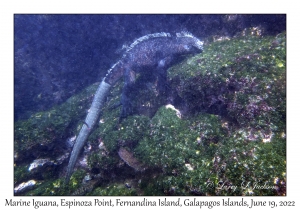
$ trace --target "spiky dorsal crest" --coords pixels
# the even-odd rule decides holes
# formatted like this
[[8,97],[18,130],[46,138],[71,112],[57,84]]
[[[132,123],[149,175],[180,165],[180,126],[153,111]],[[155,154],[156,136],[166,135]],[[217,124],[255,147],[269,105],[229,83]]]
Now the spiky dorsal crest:
[[181,38],[192,38],[192,39],[194,42],[194,46],[198,48],[203,50],[203,41],[202,43],[199,39],[189,32],[185,31],[183,31],[179,33],[176,33],[176,37]]
[[179,37],[186,37],[195,38],[195,36],[189,32],[185,31],[183,31],[179,33],[176,33],[176,36]]
[[131,50],[133,48],[138,44],[144,41],[152,38],[161,37],[171,37],[171,34],[169,33],[161,32],[159,33],[149,34],[141,37],[137,39],[127,48],[127,52]]

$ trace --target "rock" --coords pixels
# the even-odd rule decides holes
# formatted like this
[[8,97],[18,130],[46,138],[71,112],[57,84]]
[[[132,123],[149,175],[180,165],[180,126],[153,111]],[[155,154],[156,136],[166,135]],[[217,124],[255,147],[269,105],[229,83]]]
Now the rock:
[[134,157],[132,153],[128,151],[124,148],[120,148],[118,152],[119,155],[122,160],[128,164],[126,165],[128,165],[133,168],[137,171],[143,171],[145,168],[142,163],[141,163]]
[[76,139],[77,136],[75,134],[75,136],[68,138],[66,142],[67,147],[72,148],[74,146]]
[[30,180],[26,182],[24,182],[20,184],[16,187],[14,189],[14,193],[17,194],[22,193],[33,188],[34,185],[35,187],[36,181],[34,180]]
[[54,161],[51,161],[51,160],[47,158],[48,159],[37,159],[32,162],[29,167],[28,170],[28,171],[32,172],[31,171],[35,172],[47,166],[55,164],[54,163]]

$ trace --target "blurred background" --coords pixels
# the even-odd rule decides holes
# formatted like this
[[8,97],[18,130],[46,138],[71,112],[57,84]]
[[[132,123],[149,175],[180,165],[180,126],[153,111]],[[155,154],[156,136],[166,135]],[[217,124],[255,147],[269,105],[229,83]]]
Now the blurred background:
[[126,46],[131,44],[135,39],[147,34],[159,32],[173,32],[188,31],[202,40],[215,36],[226,36],[231,37],[249,27],[260,27],[263,35],[273,35],[286,30],[286,14],[271,14],[265,15],[259,14],[227,15],[223,14],[213,15],[182,14],[162,15],[132,15],[128,14],[116,15],[30,15],[14,14],[14,121],[28,118],[31,113],[48,109],[53,106],[63,102],[89,85],[101,81],[109,68],[121,58]]

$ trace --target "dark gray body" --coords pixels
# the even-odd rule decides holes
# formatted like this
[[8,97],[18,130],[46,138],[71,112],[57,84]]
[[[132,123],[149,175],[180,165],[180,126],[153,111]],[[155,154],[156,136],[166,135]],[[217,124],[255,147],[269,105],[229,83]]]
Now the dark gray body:
[[202,51],[203,44],[199,39],[188,33],[182,32],[173,36],[168,33],[159,33],[146,35],[138,39],[130,45],[123,56],[109,71],[99,86],[88,114],[86,118],[85,123],[82,127],[72,151],[67,170],[66,183],[68,183],[78,156],[89,135],[99,118],[101,108],[103,107],[104,101],[110,89],[118,80],[124,76],[125,78],[124,86],[121,100],[122,106],[121,117],[126,117],[130,112],[130,102],[127,96],[130,86],[135,80],[136,74],[140,73],[141,74],[146,71],[149,71],[157,76],[158,82],[160,84],[164,84],[166,77],[168,68],[184,59],[184,55],[199,53]]

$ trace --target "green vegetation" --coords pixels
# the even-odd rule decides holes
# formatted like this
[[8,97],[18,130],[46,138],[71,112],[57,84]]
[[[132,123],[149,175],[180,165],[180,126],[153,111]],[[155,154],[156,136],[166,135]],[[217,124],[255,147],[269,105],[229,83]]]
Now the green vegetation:
[[70,133],[76,133],[76,130],[79,130],[82,124],[82,120],[85,116],[89,106],[92,100],[98,84],[94,84],[87,88],[79,94],[75,96],[70,98],[63,104],[59,106],[54,107],[50,110],[45,112],[39,112],[33,115],[27,120],[23,121],[19,121],[15,123],[14,132],[15,136],[14,141],[14,146],[15,152],[22,153],[23,150],[28,151],[32,149],[35,150],[41,147],[50,145],[55,141],[63,139],[70,137]]

